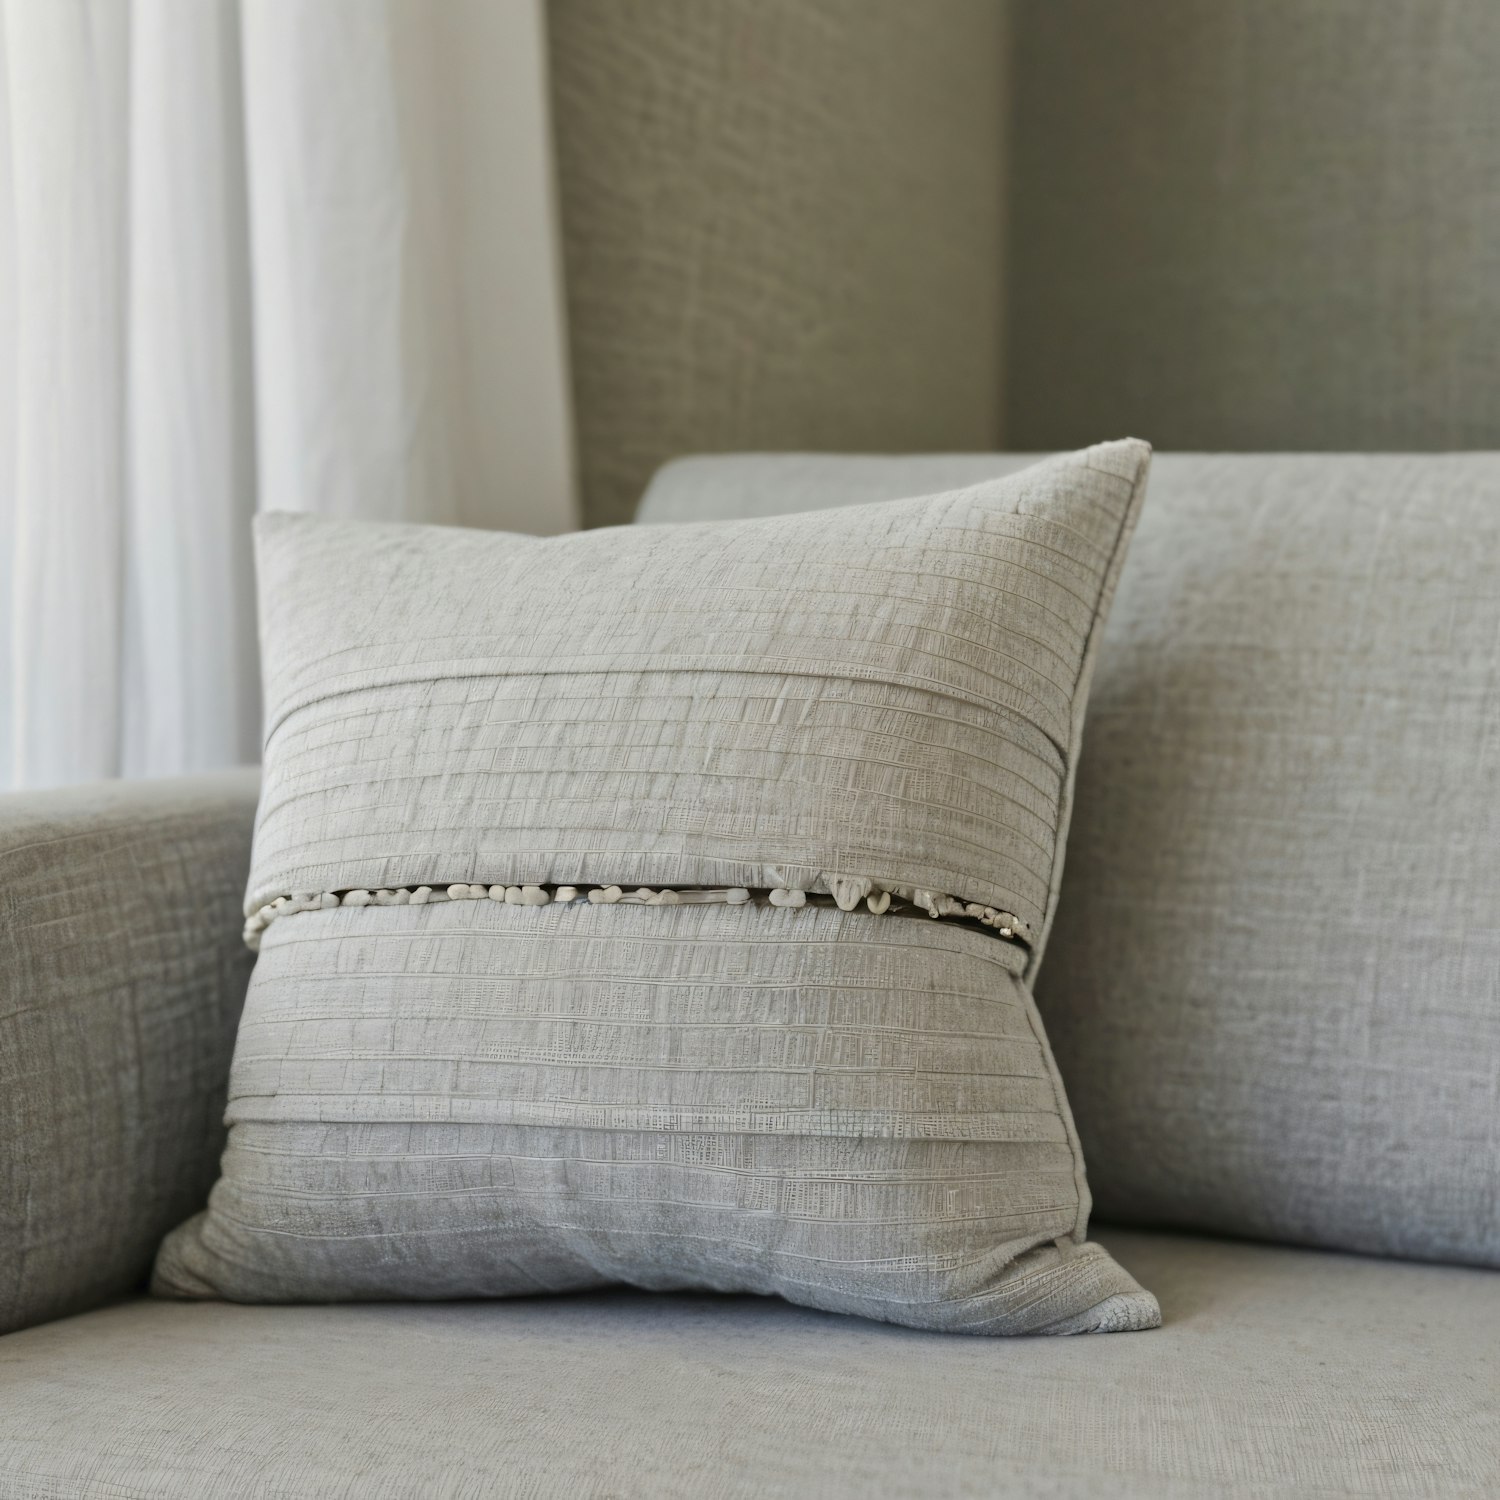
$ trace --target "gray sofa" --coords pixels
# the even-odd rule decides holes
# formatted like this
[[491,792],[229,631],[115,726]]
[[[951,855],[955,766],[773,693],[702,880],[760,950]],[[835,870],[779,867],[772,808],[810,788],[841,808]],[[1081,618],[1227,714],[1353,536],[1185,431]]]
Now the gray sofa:
[[[253,772],[0,798],[0,1332],[0,1497],[797,1496],[1495,1496],[1500,1488],[1500,802],[1500,458],[1161,459],[1096,682],[1062,909],[1038,993],[1090,1159],[1100,1238],[1163,1305],[1159,1332],[1071,1339],[982,1340],[918,1333],[751,1298],[613,1293],[480,1304],[259,1307],[153,1301],[140,1294],[157,1242],[206,1197],[223,1137],[218,1117],[250,957],[240,945],[240,902],[258,786]],[[913,459],[717,459],[669,465],[648,493],[640,519],[657,522],[815,507],[950,487],[1021,464],[1014,456]],[[1392,725],[1370,760],[1298,718],[1297,691],[1357,746]],[[1272,705],[1289,717],[1260,756],[1225,749],[1263,732]],[[1161,910],[1129,906],[1148,881]]]

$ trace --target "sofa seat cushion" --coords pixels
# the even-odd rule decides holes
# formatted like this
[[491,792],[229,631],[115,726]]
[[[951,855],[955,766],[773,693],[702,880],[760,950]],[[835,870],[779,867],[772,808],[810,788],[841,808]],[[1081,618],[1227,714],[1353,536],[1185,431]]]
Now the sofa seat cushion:
[[1160,1291],[1165,1327],[1130,1339],[981,1341],[841,1318],[768,1299],[622,1292],[490,1302],[282,1307],[132,1301],[0,1339],[0,1495],[7,1497],[347,1497],[472,1496],[685,1497],[998,1495],[1048,1497],[1492,1496],[1500,1492],[1500,1417],[1496,1405],[1500,1274],[1191,1238],[1114,1231],[1101,1236],[1123,1265]]

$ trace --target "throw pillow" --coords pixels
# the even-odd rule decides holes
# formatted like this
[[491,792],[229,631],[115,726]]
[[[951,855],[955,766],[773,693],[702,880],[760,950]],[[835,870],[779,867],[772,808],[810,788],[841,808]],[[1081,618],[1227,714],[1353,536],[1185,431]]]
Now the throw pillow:
[[1144,489],[1150,449],[1128,440],[1049,462],[1012,478],[926,499],[765,521],[602,531],[548,539],[273,514],[257,523],[267,718],[265,777],[247,899],[247,938],[260,949],[231,1070],[228,1149],[208,1209],[170,1236],[157,1259],[158,1292],[262,1301],[519,1295],[608,1284],[774,1293],[808,1305],[924,1327],[988,1334],[1153,1327],[1156,1302],[1085,1236],[1089,1199],[1071,1115],[1028,989],[1055,906],[1090,667]]

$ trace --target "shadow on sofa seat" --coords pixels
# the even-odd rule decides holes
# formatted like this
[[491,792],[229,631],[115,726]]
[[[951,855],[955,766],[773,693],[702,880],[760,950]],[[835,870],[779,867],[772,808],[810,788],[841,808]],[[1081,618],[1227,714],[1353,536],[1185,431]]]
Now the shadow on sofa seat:
[[1500,1414],[1496,1405],[1500,1275],[1184,1237],[1108,1231],[1100,1236],[1126,1267],[1160,1292],[1166,1323],[1158,1333],[1091,1338],[994,1340],[927,1334],[797,1309],[774,1300],[623,1292],[507,1302],[286,1308],[128,1301],[0,1340],[0,1496],[197,1497],[620,1496],[684,1497],[996,1495],[1038,1497],[1492,1496],[1500,1492]]

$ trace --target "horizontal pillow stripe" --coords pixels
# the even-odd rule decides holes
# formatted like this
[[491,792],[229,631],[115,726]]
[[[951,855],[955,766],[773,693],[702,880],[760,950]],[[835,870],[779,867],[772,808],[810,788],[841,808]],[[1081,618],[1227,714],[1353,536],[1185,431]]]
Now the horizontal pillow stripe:
[[267,776],[246,913],[291,892],[437,882],[776,885],[824,892],[841,875],[943,891],[1046,926],[1076,728],[1076,699],[1098,610],[1106,604],[1145,465],[1145,445],[1124,443],[948,496],[768,522],[639,529],[542,539],[270,515],[257,527],[266,638]]
[[229,1121],[453,1120],[600,1129],[1004,1140],[1065,1140],[1054,1077],[1020,976],[1021,952],[983,931],[827,908],[550,906],[518,908],[477,900],[450,904],[437,924],[433,908],[338,909],[306,913],[269,929],[237,1046]]

